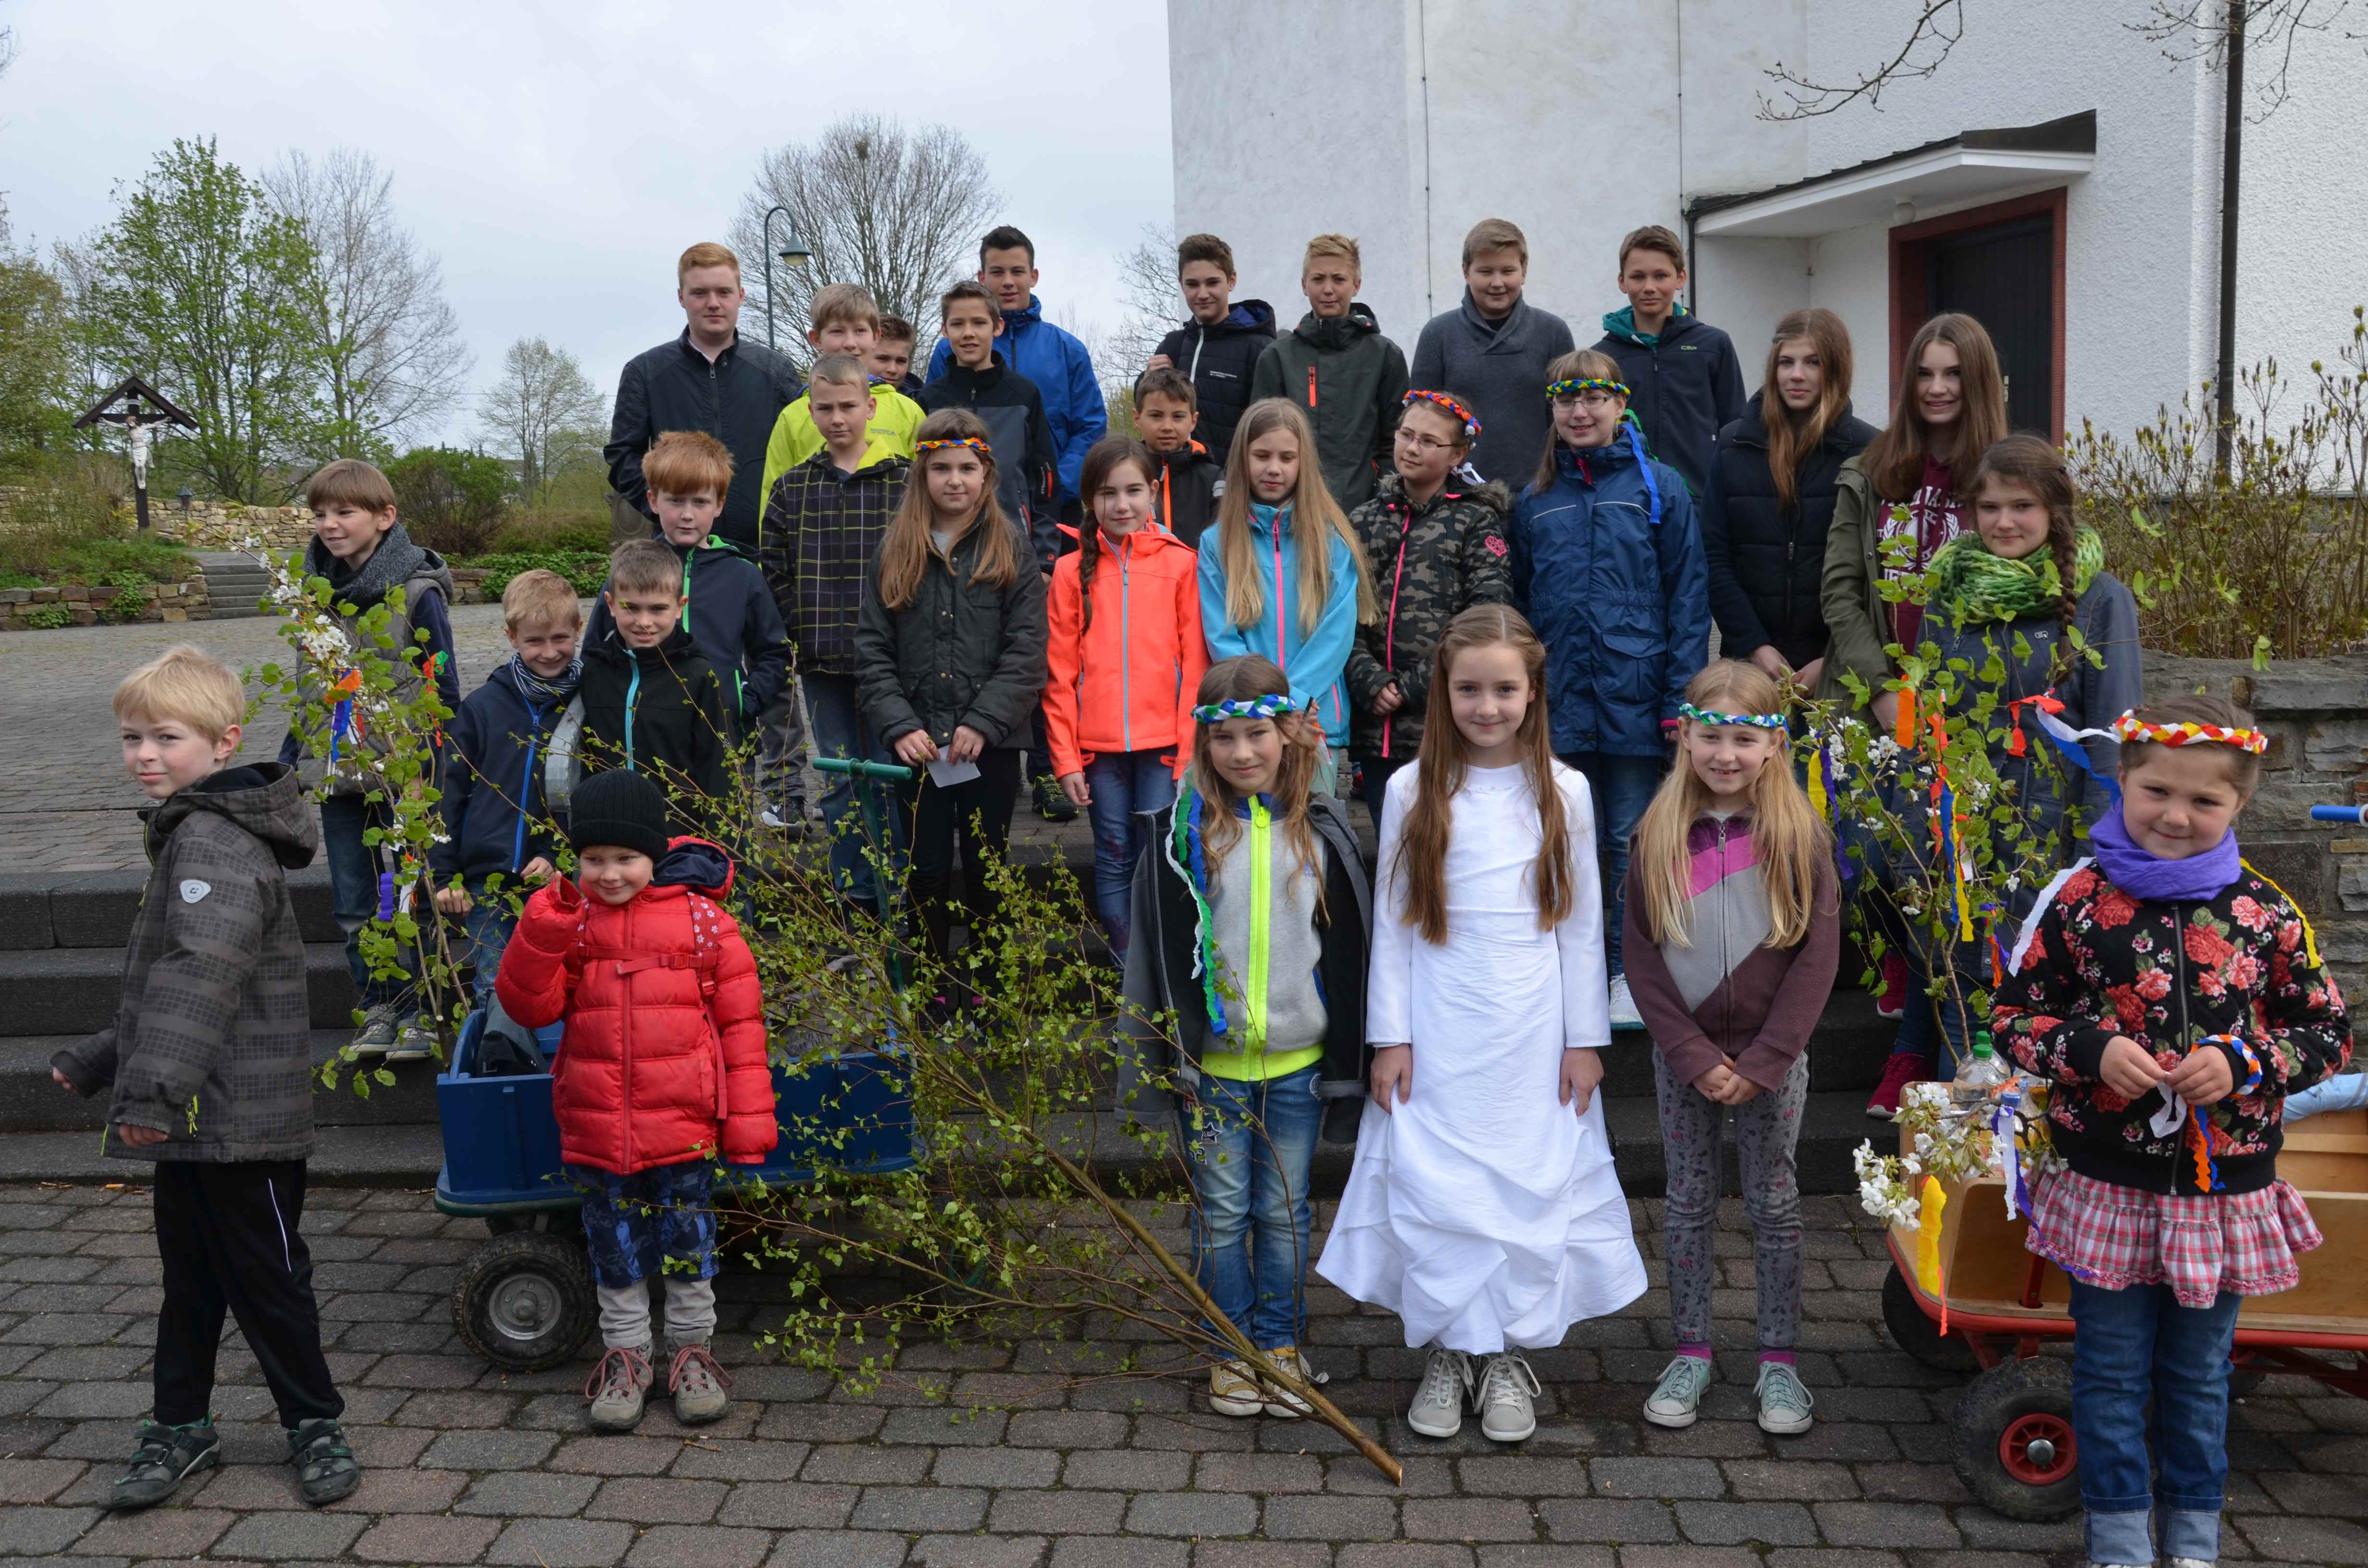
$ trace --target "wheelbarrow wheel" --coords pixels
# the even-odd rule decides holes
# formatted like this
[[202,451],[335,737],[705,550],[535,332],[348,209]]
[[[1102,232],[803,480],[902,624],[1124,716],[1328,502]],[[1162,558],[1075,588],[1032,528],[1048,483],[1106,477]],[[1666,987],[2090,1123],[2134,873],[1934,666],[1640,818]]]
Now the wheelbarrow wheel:
[[1970,1381],[1953,1416],[1954,1462],[1959,1474],[1977,1500],[2000,1515],[2024,1521],[2052,1521],[2068,1517],[2080,1507],[2069,1366],[2061,1360],[2039,1358],[2003,1361]]
[[479,1247],[462,1266],[454,1293],[455,1326],[465,1343],[487,1361],[507,1371],[541,1371],[567,1361],[589,1335],[597,1320],[597,1301],[588,1266],[581,1246],[570,1239],[549,1233],[520,1231],[495,1237]]
[[1882,1313],[1888,1333],[1903,1352],[1924,1366],[1950,1372],[1971,1373],[1979,1368],[1971,1347],[1956,1335],[1942,1335],[1937,1323],[1926,1313],[1896,1263],[1887,1273],[1882,1291]]

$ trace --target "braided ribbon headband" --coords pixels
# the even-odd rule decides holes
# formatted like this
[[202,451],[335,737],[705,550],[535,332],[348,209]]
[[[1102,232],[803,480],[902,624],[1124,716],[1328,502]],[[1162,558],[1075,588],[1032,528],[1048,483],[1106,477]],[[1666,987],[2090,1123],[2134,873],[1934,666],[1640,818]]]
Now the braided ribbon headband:
[[959,437],[939,439],[919,440],[915,443],[916,452],[959,448],[967,448],[991,456],[991,448],[986,441],[974,437]]
[[1614,380],[1589,378],[1559,381],[1550,383],[1546,392],[1550,399],[1575,394],[1584,389],[1602,389],[1626,399],[1631,393],[1631,389],[1625,384]]
[[1780,713],[1756,714],[1731,714],[1704,710],[1682,701],[1679,706],[1679,712],[1683,717],[1710,726],[1747,725],[1782,731],[1787,727],[1786,717]]
[[1467,435],[1475,439],[1480,436],[1482,427],[1479,420],[1467,406],[1449,393],[1434,391],[1417,389],[1407,392],[1402,400],[1402,407],[1410,407],[1416,401],[1425,401],[1435,404],[1463,423]]
[[1232,699],[1197,706],[1191,710],[1192,719],[1202,723],[1215,723],[1228,719],[1244,718],[1269,719],[1297,712],[1304,707],[1313,708],[1314,699],[1304,704],[1297,703],[1288,694],[1264,696],[1250,699]]
[[2138,742],[2161,744],[2175,746],[2202,744],[2227,744],[2256,755],[2266,753],[2270,738],[2261,731],[2180,722],[2172,723],[2152,723],[2138,719],[2133,710],[2113,722],[2111,733],[2123,743]]

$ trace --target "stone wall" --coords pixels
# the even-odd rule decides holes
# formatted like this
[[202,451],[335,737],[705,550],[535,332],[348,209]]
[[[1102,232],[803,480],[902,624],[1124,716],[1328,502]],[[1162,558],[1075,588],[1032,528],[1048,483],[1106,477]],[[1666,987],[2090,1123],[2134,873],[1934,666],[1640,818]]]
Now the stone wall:
[[186,513],[174,500],[151,498],[152,532],[196,550],[231,550],[242,548],[250,538],[259,537],[268,549],[282,553],[302,548],[311,535],[313,513],[305,506],[249,506],[235,502],[193,501]]
[[[89,625],[118,618],[108,613],[120,596],[132,591],[109,585],[65,585],[28,588],[0,589],[0,631],[36,630],[28,619],[34,610],[52,605],[64,608],[71,625]],[[207,619],[210,610],[207,586],[201,575],[178,585],[149,585],[143,589],[149,603],[137,620],[172,622]]]
[[2310,917],[2321,950],[2355,1008],[2368,999],[2368,826],[2311,822],[2309,806],[2368,804],[2368,654],[2279,662],[2259,673],[2243,661],[2182,659],[2149,653],[2146,657],[2146,689],[2152,698],[2201,688],[2232,699],[2253,711],[2271,737],[2260,789],[2237,824],[2247,860],[2286,890]]

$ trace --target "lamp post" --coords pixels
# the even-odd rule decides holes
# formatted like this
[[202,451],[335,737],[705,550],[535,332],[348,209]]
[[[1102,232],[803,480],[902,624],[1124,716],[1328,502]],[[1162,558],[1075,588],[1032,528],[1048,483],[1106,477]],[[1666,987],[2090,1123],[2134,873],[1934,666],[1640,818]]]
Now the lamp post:
[[802,269],[811,263],[812,253],[791,230],[785,235],[785,242],[777,254],[770,239],[770,224],[775,215],[789,216],[786,209],[777,204],[768,210],[763,221],[762,230],[765,251],[766,313],[768,348],[778,347],[775,341],[773,262],[776,253],[786,266]]

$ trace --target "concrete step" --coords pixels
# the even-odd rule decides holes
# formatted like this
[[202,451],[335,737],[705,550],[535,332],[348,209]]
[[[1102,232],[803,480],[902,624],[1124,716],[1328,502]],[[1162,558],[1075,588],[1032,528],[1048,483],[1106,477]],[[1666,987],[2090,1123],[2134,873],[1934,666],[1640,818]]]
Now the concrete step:
[[[110,1103],[105,1093],[86,1098],[60,1089],[51,1078],[50,1058],[59,1050],[80,1042],[81,1035],[0,1037],[0,1131],[10,1134],[99,1129]],[[434,1096],[434,1062],[393,1063],[396,1083],[392,1087],[373,1084],[368,1098],[355,1094],[342,1072],[336,1088],[316,1087],[313,1105],[316,1123],[323,1125],[435,1125],[438,1118]],[[315,1029],[309,1043],[315,1069],[332,1061],[350,1037],[350,1028]]]
[[[0,875],[0,951],[55,949],[120,949],[128,942],[147,879],[144,868],[105,871]],[[287,881],[303,937],[307,942],[335,942],[342,939],[334,917],[325,860],[317,858],[312,866],[288,874]]]
[[195,552],[207,585],[211,619],[229,619],[258,615],[260,600],[271,585],[271,574],[251,556],[236,552],[201,551]]
[[[307,1167],[308,1185],[323,1187],[388,1187],[416,1188],[431,1187],[442,1160],[439,1129],[429,1125],[325,1126],[320,1128],[314,1154]],[[95,1184],[143,1181],[147,1161],[104,1155],[98,1134],[88,1131],[14,1133],[0,1137],[0,1182],[59,1181]]]
[[[82,1037],[109,1025],[120,1003],[124,959],[120,949],[65,948],[0,952],[0,1038],[63,1035]],[[356,998],[341,944],[317,941],[305,946],[310,1025],[318,1030],[347,1026]]]

